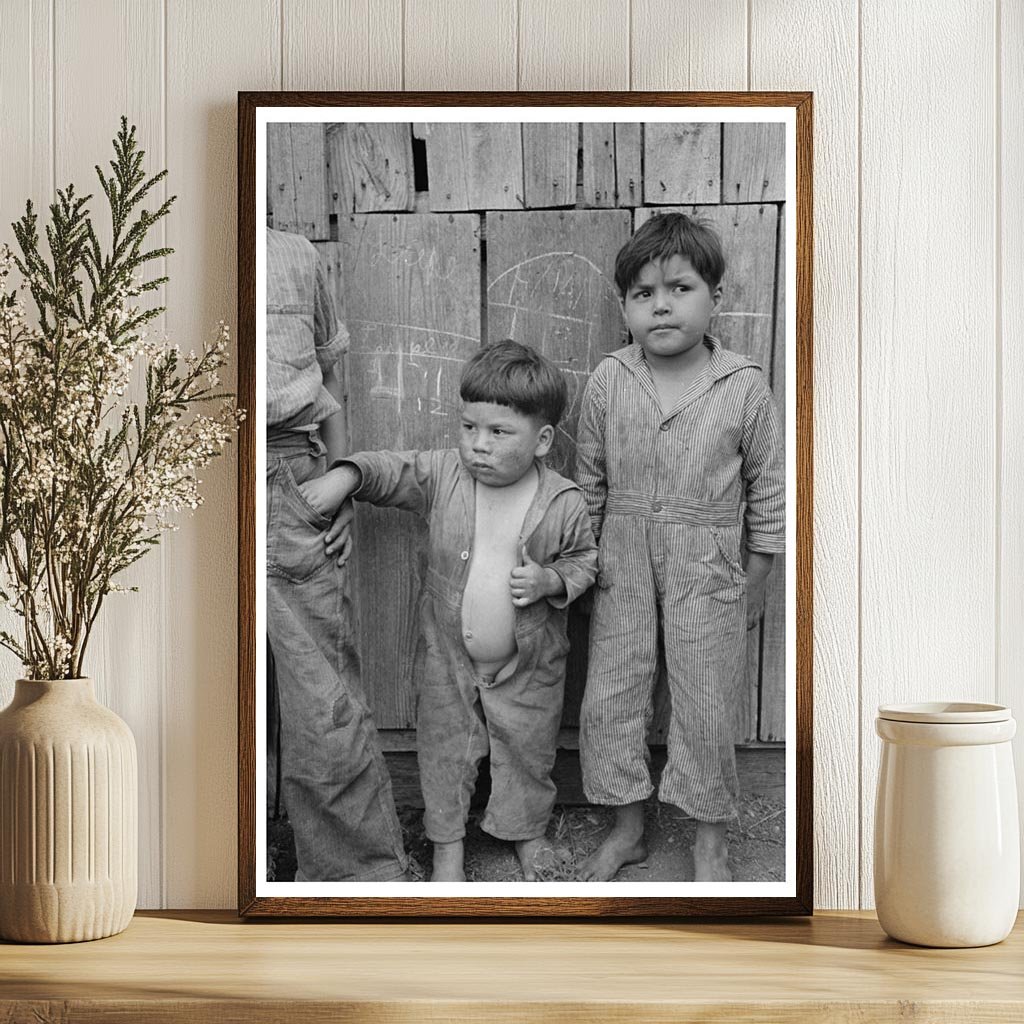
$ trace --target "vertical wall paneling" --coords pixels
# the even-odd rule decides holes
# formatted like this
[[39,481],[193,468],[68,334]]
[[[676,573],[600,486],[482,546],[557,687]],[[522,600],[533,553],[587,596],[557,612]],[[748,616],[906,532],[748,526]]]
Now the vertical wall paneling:
[[[234,905],[236,862],[236,621],[237,617],[236,446],[203,473],[204,504],[168,540],[165,559],[167,604],[165,624],[159,632],[167,658],[167,771],[165,776],[166,828],[170,846],[165,866],[167,907],[221,907]],[[281,82],[280,8],[276,0],[226,0],[213,5],[194,0],[167,0],[167,145],[171,189],[180,196],[167,226],[168,241],[177,251],[169,261],[168,331],[184,348],[213,335],[221,318],[233,324],[236,306],[236,91],[275,89]],[[221,377],[234,380],[233,362]]]
[[524,90],[622,90],[630,88],[629,5],[617,0],[564,0],[556,4],[543,0],[519,0],[519,87]]
[[[1020,128],[1024,121],[1024,4],[1004,1],[998,8],[1001,12],[1000,39],[1001,88],[999,118],[1002,129],[1000,144],[1001,164],[998,170],[997,214],[1000,222],[997,257],[1001,287],[999,321],[1001,332],[1001,381],[1002,402],[1001,447],[1001,543],[999,649],[996,700],[1011,707],[1019,724],[1024,720],[1024,628],[1024,530],[1020,527],[1024,520],[1024,190],[1024,149]],[[1024,812],[1024,743],[1019,737],[1014,743],[1019,794]]]
[[[0,244],[17,248],[10,224],[23,214],[26,200],[31,199],[38,211],[44,213],[52,195],[53,160],[52,147],[52,77],[53,73],[51,0],[17,0],[4,6],[3,30],[0,34],[0,137],[5,153],[17,157],[0,159]],[[0,707],[6,706],[13,694],[14,681],[23,674],[20,660],[11,652],[0,647]],[[21,620],[5,607],[0,607],[0,627],[17,636]]]
[[[1017,525],[1024,517],[1024,360],[1022,263],[1024,154],[1017,127],[1024,119],[1024,17],[1020,3],[942,0],[926,9],[887,0],[835,5],[823,0],[649,0],[547,3],[542,0],[337,0],[223,0],[6,0],[0,37],[0,127],[8,159],[0,160],[0,239],[13,242],[8,226],[29,194],[46,204],[54,181],[94,189],[93,163],[104,161],[122,110],[137,124],[150,167],[169,166],[168,189],[181,196],[163,232],[169,246],[166,326],[172,339],[189,348],[235,314],[235,98],[238,88],[457,88],[813,89],[815,96],[816,513],[815,518],[815,902],[824,908],[870,904],[873,783],[878,750],[872,719],[880,701],[962,695],[1024,705],[1018,666],[1024,658],[1024,543]],[[133,724],[143,773],[141,905],[232,906],[235,868],[235,451],[204,474],[205,505],[134,571],[140,594],[111,598],[90,666],[105,699]],[[640,168],[615,167],[620,206],[640,203]],[[0,702],[19,670],[0,655]],[[610,206],[606,176],[584,205]],[[637,192],[622,200],[624,182],[633,178]]]
[[[860,726],[858,596],[858,265],[858,30],[856,5],[817,0],[812,3],[754,0],[751,11],[751,88],[809,89],[815,93],[814,187],[815,460],[814,585],[815,892],[816,905],[827,908],[859,906],[859,734]],[[888,131],[885,112],[877,112],[874,124],[883,135]]]
[[871,906],[873,817],[878,751],[873,725],[877,704],[929,698],[990,700],[994,694],[996,509],[995,505],[994,178],[994,14],[992,5],[950,3],[927,9],[890,0],[869,0],[862,5],[862,175],[861,388],[862,458],[861,557],[862,631],[861,900]]
[[458,0],[415,0],[403,4],[405,19],[404,36],[405,69],[403,87],[408,90],[514,90],[517,86],[517,0]]
[[283,6],[283,66],[281,70],[282,87],[286,90],[397,90],[402,88],[402,0],[333,0],[329,4],[318,0],[287,0]]
[[[163,20],[160,0],[115,0],[99,5],[79,0],[60,0],[54,7],[55,178],[58,188],[73,182],[79,194],[93,193],[90,207],[102,244],[109,244],[111,236],[108,206],[95,174],[96,163],[108,171],[121,114],[138,127],[139,144],[146,152],[146,168],[150,174],[165,167],[163,128]],[[138,586],[138,594],[108,594],[87,651],[85,673],[95,678],[97,697],[120,715],[133,730],[139,754],[139,905],[150,908],[161,905],[165,852],[162,813],[164,666],[161,645],[151,640],[163,635],[165,593],[160,551],[148,553],[117,581],[124,587]],[[136,401],[144,399],[144,384],[138,379],[125,398]],[[154,232],[150,242],[158,246],[165,236],[163,226]],[[145,297],[145,301],[164,301],[163,291]],[[152,266],[147,273],[157,277],[161,268]]]
[[747,0],[689,0],[685,4],[675,0],[632,0],[632,74],[630,88],[638,90],[730,90],[747,88]]

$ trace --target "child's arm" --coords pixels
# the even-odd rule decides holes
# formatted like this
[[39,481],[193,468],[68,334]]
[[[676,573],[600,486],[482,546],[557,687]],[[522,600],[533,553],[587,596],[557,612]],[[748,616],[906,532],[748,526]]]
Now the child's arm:
[[565,608],[591,586],[597,576],[597,549],[590,523],[590,516],[580,493],[573,489],[558,496],[556,501],[565,505],[558,557],[553,561],[541,566],[530,556],[525,543],[522,550],[524,565],[512,571],[511,580],[513,604],[522,607],[546,598],[554,608]]
[[599,538],[602,527],[607,490],[605,451],[605,431],[607,384],[607,364],[614,360],[606,360],[597,367],[589,379],[584,392],[577,429],[577,442],[575,472],[575,479],[583,494],[590,517],[594,537]]
[[[350,497],[377,505],[395,507],[425,515],[432,501],[434,480],[445,453],[440,451],[406,452],[379,451],[354,453],[336,463],[323,478],[325,490],[333,497],[343,493],[342,502]],[[332,525],[325,536],[327,556],[339,555],[339,565],[346,559],[352,513],[351,502],[344,505],[339,501],[336,514]]]
[[741,451],[743,458],[742,473],[746,486],[746,549],[745,568],[748,576],[747,595],[747,609],[748,627],[755,625],[762,612],[767,579],[772,569],[775,554],[785,550],[785,466],[782,430],[774,400],[764,382],[751,396],[744,419]]

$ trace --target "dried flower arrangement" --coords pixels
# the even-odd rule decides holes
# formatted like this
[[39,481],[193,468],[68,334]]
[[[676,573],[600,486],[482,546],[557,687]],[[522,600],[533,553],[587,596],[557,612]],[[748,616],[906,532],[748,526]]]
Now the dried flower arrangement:
[[[218,372],[227,361],[228,328],[222,322],[215,340],[186,355],[165,340],[150,339],[145,328],[165,307],[140,308],[139,297],[160,287],[168,278],[143,279],[145,266],[172,253],[171,248],[144,249],[147,233],[172,208],[173,195],[151,211],[139,206],[168,172],[146,176],[135,130],[122,117],[109,176],[95,168],[110,211],[112,234],[109,246],[101,245],[87,206],[92,196],[77,196],[73,186],[58,191],[45,232],[47,254],[43,253],[32,203],[13,226],[20,254],[0,247],[0,563],[5,571],[0,596],[21,619],[20,637],[0,630],[0,644],[17,654],[31,679],[80,678],[89,638],[106,594],[122,590],[115,577],[158,542],[161,531],[175,528],[170,515],[200,505],[198,471],[223,451],[242,418],[232,394],[220,391]],[[35,315],[30,322],[24,297],[26,290],[34,301]]]

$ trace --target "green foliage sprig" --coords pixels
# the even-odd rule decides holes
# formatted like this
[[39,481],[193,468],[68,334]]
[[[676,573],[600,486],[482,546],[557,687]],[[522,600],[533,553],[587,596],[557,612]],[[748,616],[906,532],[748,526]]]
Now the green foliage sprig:
[[[185,355],[168,342],[149,339],[146,327],[165,307],[139,308],[138,297],[159,288],[168,278],[143,279],[146,265],[173,252],[168,247],[145,249],[147,233],[171,210],[173,195],[151,211],[140,206],[167,171],[147,177],[134,128],[122,117],[108,176],[95,167],[109,209],[112,231],[110,246],[101,245],[87,207],[92,197],[76,195],[73,185],[58,191],[45,228],[45,254],[32,202],[13,227],[20,254],[0,246],[0,563],[5,571],[0,596],[21,619],[20,637],[0,630],[0,644],[17,654],[30,678],[79,678],[87,645],[105,595],[122,589],[114,578],[156,544],[162,531],[176,528],[170,514],[199,506],[198,471],[224,450],[242,417],[231,394],[220,391],[218,371],[227,361],[228,329],[222,322],[215,340]],[[36,313],[30,322],[23,293],[30,293]],[[131,400],[144,375],[145,400]],[[198,411],[197,405],[213,403],[213,412]],[[11,276],[16,269],[23,280],[16,286]]]

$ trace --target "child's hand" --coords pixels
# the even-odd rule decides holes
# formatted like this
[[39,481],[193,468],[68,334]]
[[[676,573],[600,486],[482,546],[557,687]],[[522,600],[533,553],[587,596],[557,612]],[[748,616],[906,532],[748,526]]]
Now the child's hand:
[[351,524],[354,517],[354,505],[351,499],[346,499],[339,510],[325,536],[326,552],[329,558],[337,555],[337,563],[339,567],[344,565],[350,558],[352,549]]
[[343,503],[359,485],[359,473],[351,466],[342,465],[330,470],[320,477],[305,482],[299,485],[302,495],[312,508],[326,518],[333,518]]
[[767,579],[771,571],[774,559],[773,555],[757,552],[749,552],[746,568],[748,577],[747,584],[747,629],[753,629],[758,623],[763,613]]
[[510,578],[510,584],[513,605],[517,607],[525,607],[548,596],[554,596],[560,592],[564,592],[564,583],[561,577],[552,569],[544,567],[532,560],[523,544],[521,549],[523,565],[513,569]]

